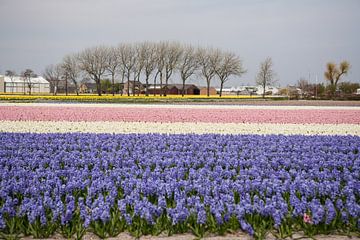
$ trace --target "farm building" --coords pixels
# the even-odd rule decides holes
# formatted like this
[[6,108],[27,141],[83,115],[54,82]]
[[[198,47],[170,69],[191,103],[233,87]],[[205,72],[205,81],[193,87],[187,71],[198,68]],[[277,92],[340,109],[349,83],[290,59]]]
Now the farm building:
[[[198,95],[200,94],[200,90],[196,85],[190,84],[185,84],[184,90],[184,94],[187,95]],[[169,84],[168,87],[168,94],[176,95],[180,95],[182,94],[182,90],[183,86],[182,84]]]
[[30,81],[22,77],[18,76],[11,77],[5,76],[0,75],[0,92],[11,93],[31,93],[44,93],[50,93],[50,85],[48,81],[42,77],[41,76],[30,78]]
[[157,86],[153,85],[149,85],[148,88],[148,93],[152,95],[155,94],[159,95],[160,93],[161,95],[162,91],[160,85],[155,85]]
[[81,83],[79,88],[79,92],[82,93],[95,93],[97,92],[96,83],[90,82],[83,82],[85,83]]
[[[212,87],[210,87],[209,90],[209,95],[216,95],[217,93],[216,88]],[[200,95],[207,95],[207,87],[201,87],[200,90]]]
[[133,89],[135,93],[136,94],[140,94],[145,92],[145,84],[143,84],[139,81],[130,80],[130,81],[125,82],[124,85],[123,90],[123,94],[128,94],[128,90],[129,92],[129,94],[133,94]]
[[[181,95],[182,93],[182,89],[183,85],[181,84],[168,84],[167,89],[167,94],[172,95]],[[200,94],[200,90],[196,85],[190,84],[185,84],[184,94],[187,95],[198,95]],[[165,87],[164,84],[162,88],[161,89],[159,85],[153,86],[154,85],[150,85],[148,89],[150,95],[151,94],[156,94],[165,93]]]
[[[261,86],[238,86],[240,87],[223,88],[222,90],[222,94],[225,95],[259,95],[263,94],[263,87]],[[266,85],[265,90],[266,95],[276,95],[279,91],[280,90],[276,87],[272,86],[267,86]],[[220,92],[220,88],[218,88],[216,90],[218,94]]]

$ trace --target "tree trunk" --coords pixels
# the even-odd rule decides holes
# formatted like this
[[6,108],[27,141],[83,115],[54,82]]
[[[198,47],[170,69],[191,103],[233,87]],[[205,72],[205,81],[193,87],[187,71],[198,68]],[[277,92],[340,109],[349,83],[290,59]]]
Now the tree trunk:
[[114,75],[116,74],[112,73],[112,93],[113,97],[115,94],[115,90],[114,87],[115,89],[114,82]]
[[163,74],[161,70],[160,75],[160,96],[164,95],[163,94],[163,88],[162,90],[163,82]]
[[67,97],[68,94],[68,81],[66,77],[65,82],[65,93]]
[[76,81],[74,81],[75,88],[77,96],[79,96],[79,94],[78,85]]
[[137,77],[137,82],[139,83],[137,95],[138,97],[140,94],[141,89],[140,80],[140,72]]
[[103,95],[101,93],[101,84],[100,79],[98,79],[94,81],[96,81],[96,83],[98,96],[99,96]]
[[266,85],[264,83],[263,88],[263,93],[262,96],[263,94],[262,98],[265,99],[265,89]]
[[185,91],[185,81],[183,78],[182,83],[183,81],[182,92],[182,97],[184,97]]
[[211,96],[210,95],[210,81],[211,80],[207,79],[207,97]]
[[135,85],[136,77],[136,73],[134,73],[134,76],[132,88],[132,95],[135,96]]
[[130,96],[130,72],[128,72],[127,77],[128,82],[127,87],[127,96]]
[[149,96],[148,90],[148,86],[149,84],[148,83],[149,77],[147,74],[145,80],[145,85],[146,89],[145,90],[145,95],[148,96]]
[[125,71],[122,72],[121,87],[121,96],[123,96],[124,86],[125,72]]
[[222,93],[223,87],[224,82],[221,80],[220,90],[219,97],[222,97]]
[[167,96],[168,88],[168,79],[166,76],[165,83],[164,96]]
[[154,96],[156,96],[156,80],[159,73],[159,71],[158,71],[155,76],[154,79]]

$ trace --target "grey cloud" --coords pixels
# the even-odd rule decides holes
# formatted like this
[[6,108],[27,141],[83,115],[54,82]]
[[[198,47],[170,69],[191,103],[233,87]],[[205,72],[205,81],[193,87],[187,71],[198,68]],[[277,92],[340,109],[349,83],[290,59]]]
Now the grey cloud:
[[233,79],[229,84],[234,85],[253,83],[260,62],[268,56],[273,58],[276,70],[282,85],[295,83],[302,76],[307,77],[309,73],[313,76],[318,75],[320,81],[324,81],[322,76],[326,62],[332,60],[338,62],[345,59],[349,60],[353,67],[347,79],[360,82],[360,32],[357,25],[360,20],[360,1],[354,0],[306,0],[302,1],[288,0],[140,0],[106,0],[102,1],[92,0],[66,0],[62,1],[50,0],[0,0],[0,33],[0,73],[12,68],[19,72],[29,67],[41,74],[46,65],[60,61],[64,55],[98,44],[115,44],[122,42],[173,40],[205,46],[213,46],[233,51],[240,55],[248,72],[239,79]]

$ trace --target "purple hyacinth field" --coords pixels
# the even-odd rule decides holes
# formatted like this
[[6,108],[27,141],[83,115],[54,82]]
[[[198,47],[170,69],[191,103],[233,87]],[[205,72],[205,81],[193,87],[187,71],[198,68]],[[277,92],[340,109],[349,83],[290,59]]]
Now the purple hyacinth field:
[[290,237],[297,232],[303,232],[305,236],[340,233],[349,235],[359,233],[360,223],[360,137],[347,135],[319,136],[289,135],[236,135],[202,134],[109,134],[73,133],[0,133],[0,236],[7,239],[30,235],[36,238],[48,238],[58,233],[67,238],[81,238],[89,231],[102,238],[112,237],[126,231],[133,236],[185,233],[191,233],[200,238],[210,234],[220,235],[241,230],[260,240],[271,233],[278,238]]

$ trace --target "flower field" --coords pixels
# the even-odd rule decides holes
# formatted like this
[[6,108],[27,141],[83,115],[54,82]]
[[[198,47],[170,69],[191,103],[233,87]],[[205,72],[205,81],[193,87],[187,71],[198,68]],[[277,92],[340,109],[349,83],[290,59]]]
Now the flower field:
[[343,234],[359,236],[360,218],[360,109],[355,107],[253,106],[208,106],[73,104],[6,104],[2,103],[0,110],[0,237],[10,239],[30,235],[36,238],[46,238],[58,233],[67,238],[81,238],[88,232],[93,232],[101,238],[116,236],[122,232],[127,232],[134,236],[183,233],[191,233],[200,238],[209,234],[222,235],[229,232],[243,231],[258,239],[263,239],[270,233],[277,238],[285,238],[302,231],[305,236],[320,234]]

